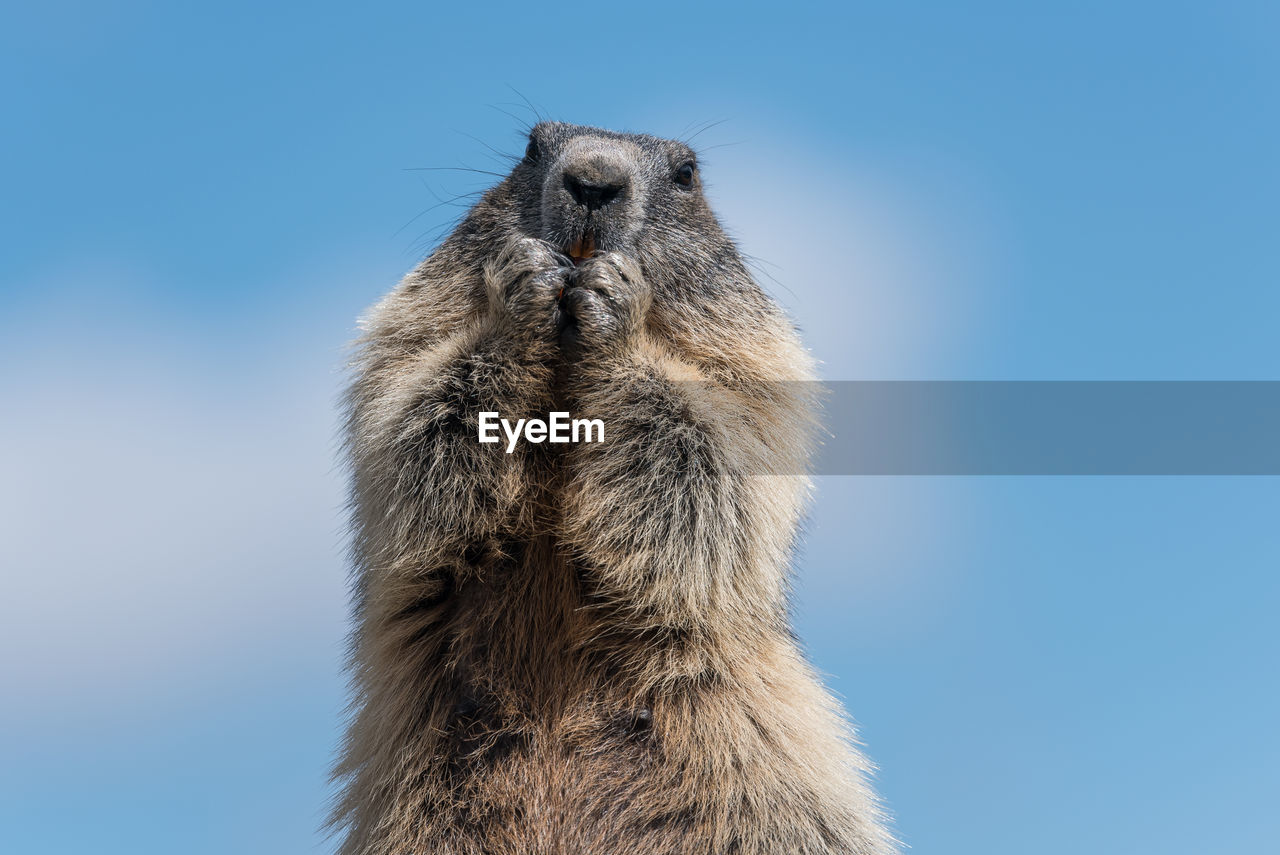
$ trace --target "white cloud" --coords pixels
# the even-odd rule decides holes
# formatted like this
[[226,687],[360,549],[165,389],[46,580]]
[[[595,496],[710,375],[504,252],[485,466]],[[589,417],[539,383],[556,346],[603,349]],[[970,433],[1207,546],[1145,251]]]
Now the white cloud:
[[333,404],[337,382],[332,370],[340,342],[299,355],[299,343],[285,334],[275,359],[252,370],[230,369],[194,342],[208,339],[209,329],[175,329],[176,318],[125,312],[86,320],[36,313],[24,327],[19,358],[6,360],[0,378],[8,415],[0,425],[0,462],[5,488],[0,493],[0,555],[5,592],[0,599],[0,666],[17,712],[36,713],[70,695],[108,704],[160,690],[175,675],[289,654],[310,646],[337,664],[345,600],[341,526],[342,478],[333,463]]
[[993,218],[959,172],[916,162],[913,174],[863,157],[852,150],[815,149],[794,139],[765,140],[709,151],[707,170],[713,206],[744,252],[758,259],[756,277],[796,318],[827,379],[941,379],[952,370],[951,355],[975,334],[986,294],[982,278],[996,261]]

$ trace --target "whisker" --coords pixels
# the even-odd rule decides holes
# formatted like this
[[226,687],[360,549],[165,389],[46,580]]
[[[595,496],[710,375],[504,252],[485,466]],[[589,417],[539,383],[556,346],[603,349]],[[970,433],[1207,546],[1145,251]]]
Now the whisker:
[[531,128],[524,119],[514,113],[504,109],[499,105],[489,104],[489,108],[501,113],[514,121],[520,126],[526,129],[525,133]]
[[457,132],[486,148],[491,154],[500,160],[505,161],[513,165],[519,162],[522,158],[501,151],[495,148],[490,144],[473,135],[463,132]]
[[438,209],[447,205],[455,204],[461,200],[474,198],[483,194],[483,190],[472,191],[456,195],[449,198],[442,198],[424,181],[423,186],[436,200],[436,204],[430,206],[416,215],[396,230],[392,237],[395,237],[424,216]]
[[542,111],[520,91],[508,83],[508,88],[512,90],[524,103],[533,114],[537,121],[545,121],[546,117]]
[[700,153],[727,147],[730,147],[747,144],[747,140],[738,140],[740,141],[727,142],[698,148]]
[[746,264],[766,278],[779,288],[789,294],[798,303],[801,299],[797,293],[773,275],[765,266],[780,270],[779,265],[767,261],[759,257],[743,252],[739,246],[739,253]]
[[422,171],[451,171],[468,172],[501,178],[505,178],[506,174],[465,166],[460,167],[423,167],[405,168],[401,171],[417,172]]
[[686,137],[682,135],[682,141],[691,146],[694,140],[703,133],[729,121],[727,117],[721,119],[707,122],[690,135]]

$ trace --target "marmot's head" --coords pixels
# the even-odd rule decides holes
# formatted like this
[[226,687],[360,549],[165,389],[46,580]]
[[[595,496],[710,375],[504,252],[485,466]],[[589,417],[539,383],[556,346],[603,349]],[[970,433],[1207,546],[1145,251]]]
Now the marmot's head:
[[675,289],[726,278],[747,278],[736,249],[720,227],[703,194],[696,153],[685,143],[641,134],[628,134],[557,122],[541,122],[530,130],[526,152],[492,201],[512,208],[503,219],[527,235],[547,241],[578,264],[596,252],[619,251],[636,257],[653,283]]

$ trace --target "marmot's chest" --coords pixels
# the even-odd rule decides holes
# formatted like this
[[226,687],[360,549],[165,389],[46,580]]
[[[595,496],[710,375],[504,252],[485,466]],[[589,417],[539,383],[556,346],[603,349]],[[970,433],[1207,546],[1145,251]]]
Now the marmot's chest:
[[[435,688],[442,695],[434,706],[445,714],[437,723],[436,762],[449,787],[473,812],[486,805],[505,818],[484,833],[504,835],[510,832],[527,845],[530,834],[547,834],[548,853],[561,851],[558,843],[588,832],[584,819],[611,801],[622,804],[655,785],[654,774],[663,766],[663,723],[656,722],[652,702],[618,665],[616,645],[628,643],[612,637],[576,570],[544,542],[516,551],[505,567],[497,564],[458,588],[450,622],[441,629],[447,639]],[[506,851],[491,840],[484,851]],[[560,823],[572,823],[574,829],[555,830]],[[528,829],[515,831],[528,814]]]
[[[792,805],[804,776],[806,745],[792,742],[796,735],[776,729],[748,687],[771,682],[754,674],[766,661],[740,660],[741,673],[699,672],[699,653],[686,641],[627,633],[623,619],[595,600],[577,569],[557,554],[552,543],[540,542],[512,552],[509,565],[489,567],[457,589],[431,706],[438,711],[423,772],[432,782],[419,816],[425,838],[452,843],[465,838],[475,852],[556,854],[618,852],[705,853],[715,834],[763,821],[778,833],[816,814],[806,795]],[[689,674],[686,680],[655,679],[655,674]],[[747,816],[758,809],[768,817]],[[729,844],[712,851],[733,851]]]

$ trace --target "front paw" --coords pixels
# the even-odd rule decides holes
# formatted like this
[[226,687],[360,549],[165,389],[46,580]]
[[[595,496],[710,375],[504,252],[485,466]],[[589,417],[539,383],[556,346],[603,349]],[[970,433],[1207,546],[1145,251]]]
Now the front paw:
[[636,335],[643,326],[651,302],[650,290],[636,261],[620,253],[608,252],[590,259],[574,271],[561,303],[564,314],[561,344],[566,353],[573,356],[587,350],[606,351],[621,349]]
[[497,316],[504,320],[514,329],[540,340],[553,340],[563,323],[563,314],[559,301],[565,290],[572,267],[569,259],[554,250],[545,242],[531,238],[519,238],[508,243],[498,257],[485,267],[486,285],[491,306]]

